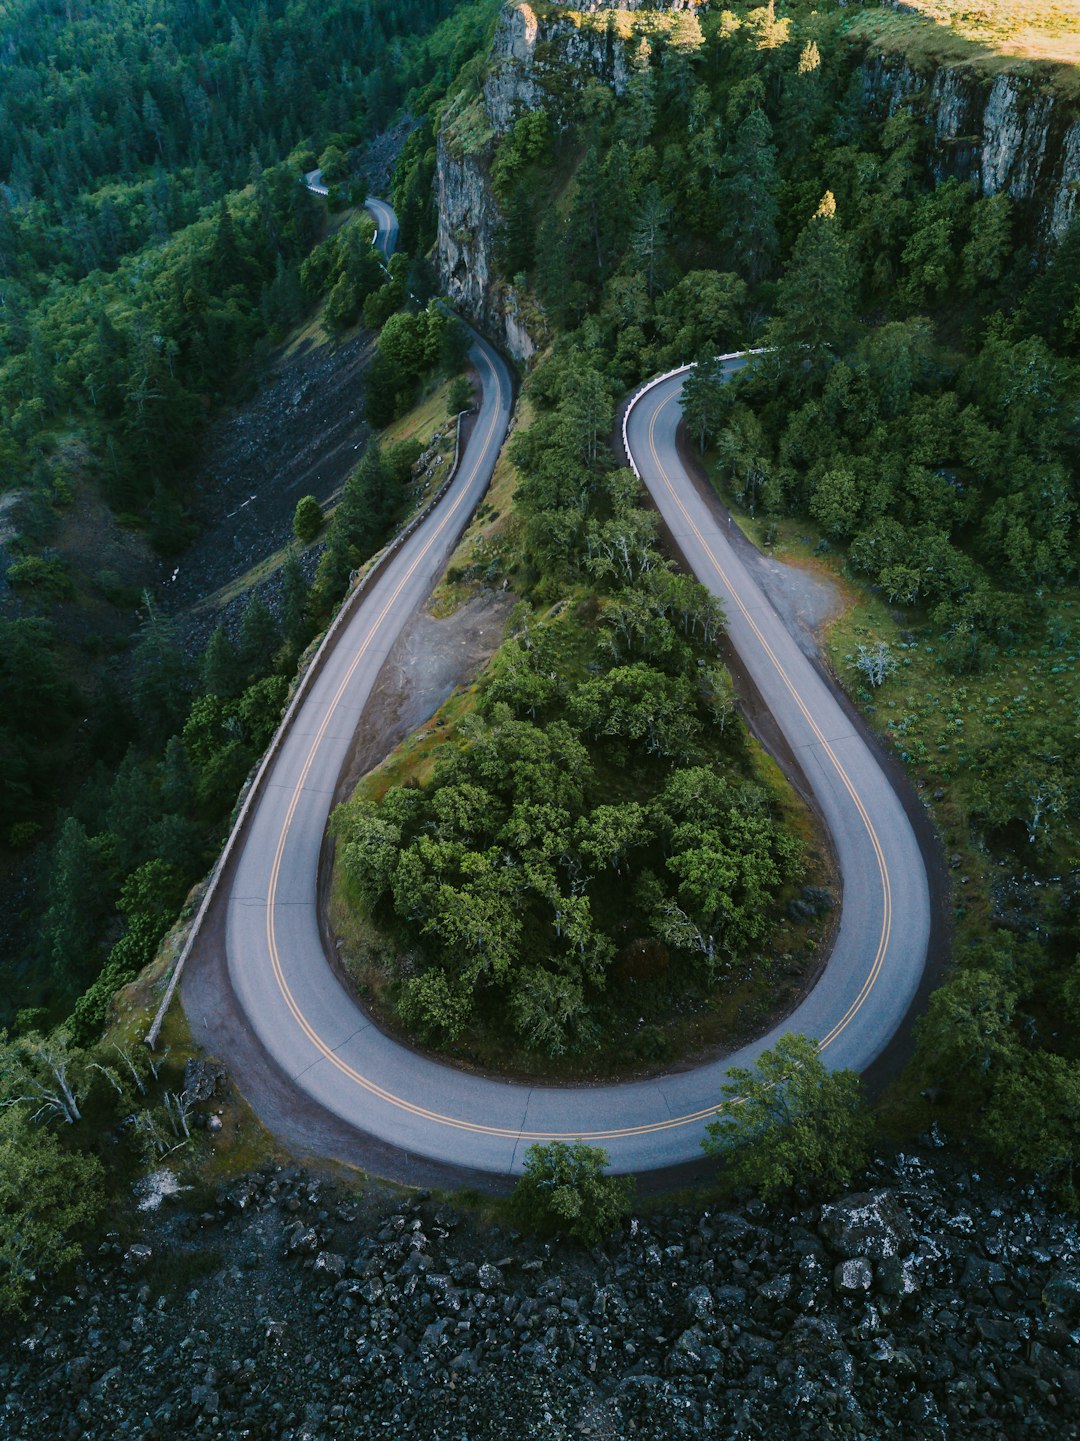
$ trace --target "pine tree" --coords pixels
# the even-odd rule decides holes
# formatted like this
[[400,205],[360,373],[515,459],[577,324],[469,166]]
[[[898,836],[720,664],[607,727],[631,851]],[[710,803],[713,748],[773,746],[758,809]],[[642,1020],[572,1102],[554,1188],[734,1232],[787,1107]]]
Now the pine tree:
[[202,676],[204,688],[210,693],[221,696],[233,696],[239,693],[242,674],[239,659],[223,625],[218,625],[210,637],[203,661]]
[[723,158],[727,177],[720,187],[721,213],[724,218],[722,235],[740,272],[749,283],[756,284],[766,275],[776,254],[778,243],[776,224],[778,212],[777,192],[776,150],[772,143],[772,128],[762,109],[755,107],[740,124],[734,143]]
[[148,743],[160,742],[178,728],[187,705],[188,676],[174,624],[161,613],[148,591],[143,593],[143,602],[147,612],[139,632],[139,638],[133,654],[132,697],[135,711]]
[[46,908],[41,924],[42,947],[49,971],[69,985],[76,985],[91,970],[98,936],[111,907],[112,892],[101,846],[95,844],[79,821],[70,816],[62,826],[52,854],[46,893]]
[[224,194],[219,203],[216,228],[210,252],[210,272],[215,288],[222,291],[243,280],[243,263],[234,223]]
[[297,651],[303,648],[310,635],[310,622],[308,612],[309,587],[296,551],[290,550],[282,567],[282,611],[284,632],[289,646]]
[[855,331],[860,283],[859,266],[850,241],[842,228],[832,193],[827,191],[813,218],[797,238],[788,267],[778,285],[776,313],[766,332],[766,343],[778,349],[782,369],[797,387],[822,376],[843,350]]
[[242,616],[238,635],[237,658],[243,688],[272,670],[273,659],[280,642],[277,626],[269,609],[259,597],[254,597],[249,602]]

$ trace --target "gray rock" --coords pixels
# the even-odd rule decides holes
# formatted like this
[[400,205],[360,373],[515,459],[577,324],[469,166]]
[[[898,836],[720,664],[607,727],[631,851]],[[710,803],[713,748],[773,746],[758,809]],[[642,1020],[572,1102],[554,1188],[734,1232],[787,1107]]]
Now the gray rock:
[[919,1291],[920,1285],[917,1273],[911,1264],[897,1256],[892,1256],[879,1261],[874,1267],[876,1287],[883,1295],[895,1297],[911,1296]]
[[244,1212],[247,1208],[258,1195],[259,1187],[258,1179],[253,1177],[246,1177],[239,1181],[227,1192],[226,1199],[229,1205],[239,1212]]
[[969,1255],[959,1282],[961,1289],[970,1293],[988,1293],[992,1287],[1006,1283],[1007,1277],[1004,1268],[997,1262],[975,1255]]
[[791,1273],[785,1273],[768,1281],[758,1288],[758,1295],[766,1299],[781,1302],[787,1300],[791,1295],[794,1288],[794,1282]]
[[874,1279],[873,1268],[868,1258],[859,1256],[842,1261],[834,1268],[833,1279],[835,1290],[845,1294],[864,1294],[870,1291]]
[[290,1235],[287,1247],[289,1254],[315,1254],[319,1248],[319,1237],[314,1228],[297,1225]]
[[913,1246],[913,1234],[907,1217],[897,1204],[891,1190],[881,1190],[876,1192],[852,1194],[831,1205],[822,1206],[819,1229],[835,1253],[846,1258],[863,1257],[877,1261],[907,1254]]
[[320,1251],[316,1257],[313,1268],[316,1272],[324,1272],[336,1279],[340,1279],[343,1275],[346,1267],[346,1258],[338,1253],[326,1251]]
[[149,1263],[153,1254],[152,1248],[146,1243],[135,1243],[125,1251],[123,1259],[126,1266],[130,1269],[142,1267]]
[[227,1078],[226,1068],[219,1061],[197,1057],[190,1057],[184,1066],[184,1089],[189,1099],[196,1103],[206,1102],[223,1091]]
[[690,1314],[700,1321],[710,1319],[713,1314],[713,1295],[707,1286],[702,1284],[692,1288],[686,1298]]
[[490,1291],[499,1288],[503,1283],[502,1273],[493,1265],[486,1262],[480,1265],[477,1274],[478,1283],[482,1289]]
[[1080,1319],[1080,1276],[1066,1273],[1058,1273],[1051,1277],[1043,1287],[1041,1299],[1044,1307],[1051,1313],[1059,1316],[1068,1322]]

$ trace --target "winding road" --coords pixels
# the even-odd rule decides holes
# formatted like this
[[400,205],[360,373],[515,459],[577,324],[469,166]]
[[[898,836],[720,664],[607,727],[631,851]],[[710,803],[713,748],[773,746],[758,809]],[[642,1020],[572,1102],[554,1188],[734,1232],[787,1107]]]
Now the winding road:
[[[279,1072],[316,1107],[388,1147],[435,1162],[503,1175],[520,1171],[527,1148],[536,1140],[580,1138],[606,1146],[613,1170],[644,1172],[695,1160],[729,1065],[748,1065],[784,1031],[797,1030],[820,1039],[829,1066],[863,1069],[883,1050],[909,1008],[924,969],[931,926],[927,874],[911,825],[877,758],[735,554],[725,528],[681,465],[676,442],[683,371],[654,382],[635,398],[624,429],[628,452],[692,570],[726,606],[731,641],[797,758],[833,838],[845,892],[835,947],[819,981],[800,1006],[769,1034],[724,1060],[643,1082],[582,1088],[534,1087],[466,1073],[418,1055],[382,1033],[337,979],[324,953],[319,926],[317,883],[320,850],[336,783],[383,662],[406,621],[426,600],[489,479],[508,424],[513,390],[503,360],[477,336],[471,354],[484,386],[481,407],[450,491],[388,560],[336,639],[259,780],[222,888],[229,981],[241,1012]],[[371,203],[381,228],[389,208]]]

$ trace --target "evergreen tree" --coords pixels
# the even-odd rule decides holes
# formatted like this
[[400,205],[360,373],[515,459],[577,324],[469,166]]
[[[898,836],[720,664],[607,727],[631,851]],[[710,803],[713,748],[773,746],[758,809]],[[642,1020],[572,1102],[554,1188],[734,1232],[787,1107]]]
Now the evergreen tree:
[[149,743],[160,743],[179,726],[185,712],[188,687],[187,667],[180,650],[175,625],[161,613],[149,592],[144,592],[143,599],[146,615],[141,625],[132,660],[132,699],[137,717],[143,729],[143,738]]
[[219,624],[212,633],[204,655],[202,671],[203,685],[206,691],[219,696],[235,696],[242,688],[242,669],[236,652],[223,625]]
[[859,267],[850,241],[843,231],[832,192],[827,192],[813,218],[797,238],[789,263],[778,285],[776,313],[767,330],[766,342],[778,350],[784,372],[798,386],[807,382],[801,378],[820,380],[851,339],[856,325],[859,288]]
[[233,218],[226,197],[222,195],[218,208],[215,231],[209,258],[210,273],[215,288],[221,291],[243,280],[243,261]]
[[303,648],[310,636],[310,624],[308,606],[310,590],[296,551],[290,549],[282,568],[282,613],[284,634],[288,645],[297,653]]
[[242,616],[238,634],[236,655],[241,683],[238,689],[243,689],[253,681],[265,675],[272,669],[273,661],[280,639],[276,623],[267,605],[256,595],[248,603]]
[[778,213],[776,151],[772,143],[772,128],[763,110],[755,107],[740,124],[734,143],[723,159],[727,175],[721,186],[720,207],[723,218],[722,241],[730,247],[735,265],[750,284],[755,285],[768,273],[777,252],[778,242],[776,223]]
[[82,824],[70,816],[63,824],[52,854],[46,893],[46,906],[41,925],[42,950],[51,973],[67,985],[77,985],[92,968],[99,935],[111,905],[111,879],[102,846],[90,838]]

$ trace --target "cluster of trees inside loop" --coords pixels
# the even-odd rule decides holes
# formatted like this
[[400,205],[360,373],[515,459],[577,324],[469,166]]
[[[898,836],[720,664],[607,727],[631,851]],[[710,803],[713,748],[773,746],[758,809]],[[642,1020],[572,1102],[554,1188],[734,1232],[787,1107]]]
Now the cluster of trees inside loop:
[[643,938],[713,984],[745,964],[772,928],[775,897],[799,867],[801,846],[773,816],[768,794],[748,779],[744,735],[734,716],[729,678],[716,657],[723,613],[704,587],[673,570],[656,549],[653,518],[639,506],[639,484],[630,472],[615,469],[607,441],[613,401],[601,377],[576,355],[539,367],[526,388],[538,414],[510,448],[517,466],[522,578],[537,608],[525,603],[482,684],[476,712],[461,723],[426,786],[394,786],[376,802],[357,797],[336,815],[344,873],[354,903],[388,929],[399,944],[397,1007],[405,1022],[441,1041],[458,1039],[473,1023],[509,1027],[523,1047],[554,1055],[592,1047],[603,1034],[602,998],[620,951]]

